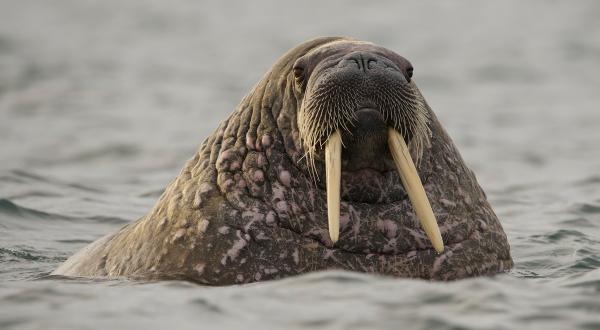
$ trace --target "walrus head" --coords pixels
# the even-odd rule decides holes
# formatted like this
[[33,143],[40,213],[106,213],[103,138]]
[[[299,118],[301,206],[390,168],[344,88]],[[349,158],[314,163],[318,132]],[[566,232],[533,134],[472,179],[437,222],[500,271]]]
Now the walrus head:
[[507,239],[481,188],[416,86],[411,62],[389,50],[369,43],[343,38],[318,38],[301,44],[284,54],[243,100],[238,107],[204,142],[195,156],[190,160],[147,215],[116,233],[94,243],[61,266],[55,273],[64,275],[148,278],[181,278],[207,284],[231,284],[278,278],[310,271],[335,268],[399,276],[446,280],[500,272],[512,266]]
[[381,201],[392,202],[401,196],[390,196],[386,190],[387,174],[397,168],[399,175],[425,231],[438,253],[444,249],[439,229],[405,142],[411,142],[417,155],[421,156],[423,144],[429,141],[428,113],[425,102],[412,79],[414,69],[408,60],[386,49],[370,43],[342,40],[325,44],[310,51],[295,62],[292,69],[295,82],[295,94],[300,104],[298,112],[298,129],[310,168],[318,179],[323,166],[316,167],[316,160],[323,160],[324,149],[330,237],[335,244],[339,236],[340,177],[347,184],[344,190],[345,201],[371,203]]

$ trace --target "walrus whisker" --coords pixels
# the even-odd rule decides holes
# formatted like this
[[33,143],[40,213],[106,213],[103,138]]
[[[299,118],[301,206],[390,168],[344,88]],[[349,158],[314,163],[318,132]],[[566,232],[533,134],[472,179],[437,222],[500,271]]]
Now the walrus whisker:
[[[313,160],[318,149],[323,149],[326,135],[338,127],[351,134],[349,123],[356,121],[355,110],[356,106],[344,92],[331,86],[325,86],[314,91],[305,97],[299,117],[300,125],[300,132],[307,156],[306,159],[311,162],[310,167],[316,170]],[[384,88],[376,101],[379,105],[386,121],[391,121],[394,127],[402,131],[404,135],[409,135],[414,142],[410,144],[416,148],[422,148],[422,140],[428,139],[427,112],[418,98],[410,100],[409,96],[416,95],[411,86],[403,86],[392,91]],[[330,94],[337,95],[333,98]],[[421,154],[419,149],[416,154]]]

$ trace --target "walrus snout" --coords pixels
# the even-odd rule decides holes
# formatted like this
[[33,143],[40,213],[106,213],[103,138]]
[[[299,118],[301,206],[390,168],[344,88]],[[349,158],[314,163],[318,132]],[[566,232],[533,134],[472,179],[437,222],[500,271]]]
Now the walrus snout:
[[[372,136],[374,131],[379,132],[380,140],[385,140],[384,134],[385,128],[392,127],[399,131],[408,143],[413,142],[413,137],[417,136],[416,146],[420,146],[428,139],[427,110],[423,99],[415,85],[411,80],[413,68],[408,60],[383,48],[366,43],[351,43],[326,45],[308,53],[295,61],[291,69],[298,99],[301,104],[298,114],[298,128],[307,158],[314,170],[314,160],[318,157],[322,159],[323,154],[319,154],[328,138],[336,130],[340,130],[344,143],[349,135],[359,138]],[[371,120],[367,115],[357,118],[363,108],[378,110],[382,120]],[[387,126],[379,127],[383,123]]]

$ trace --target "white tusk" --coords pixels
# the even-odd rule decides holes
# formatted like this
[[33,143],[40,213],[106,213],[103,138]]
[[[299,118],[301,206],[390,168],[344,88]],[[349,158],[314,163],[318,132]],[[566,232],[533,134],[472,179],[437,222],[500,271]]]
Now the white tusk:
[[327,194],[328,222],[330,237],[333,243],[337,242],[339,238],[340,216],[340,196],[341,174],[341,157],[342,145],[340,132],[336,130],[329,138],[326,144],[325,153],[325,159]]
[[407,146],[403,138],[399,132],[392,128],[388,128],[388,144],[395,163],[399,173],[400,177],[422,227],[436,251],[440,253],[444,251],[444,245],[436,219],[410,154]]

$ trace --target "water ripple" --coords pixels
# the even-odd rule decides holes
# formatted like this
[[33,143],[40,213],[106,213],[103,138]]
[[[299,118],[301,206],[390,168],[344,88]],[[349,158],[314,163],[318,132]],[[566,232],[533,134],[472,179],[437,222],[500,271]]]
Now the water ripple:
[[51,219],[66,218],[61,216],[20,206],[7,199],[0,199],[0,214],[16,217],[22,218],[37,219]]

